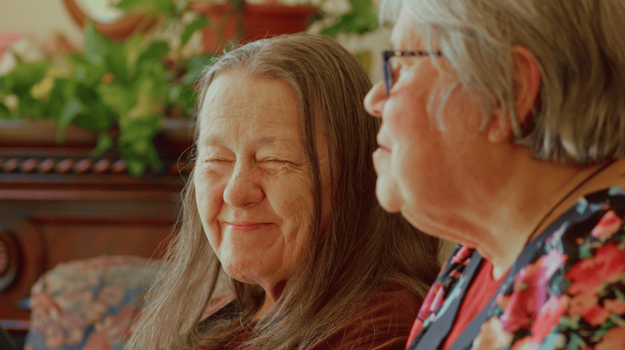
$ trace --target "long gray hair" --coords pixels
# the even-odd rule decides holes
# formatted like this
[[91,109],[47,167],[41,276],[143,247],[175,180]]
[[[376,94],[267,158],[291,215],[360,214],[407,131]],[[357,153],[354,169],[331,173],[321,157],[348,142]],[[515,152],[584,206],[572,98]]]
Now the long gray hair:
[[[485,99],[483,126],[488,123],[490,108],[501,105],[508,113],[515,132],[517,142],[531,147],[539,159],[572,160],[582,164],[625,155],[625,21],[625,0],[382,0],[381,20],[394,19],[402,6],[411,13],[417,24],[415,31],[421,35],[429,49],[433,40],[439,44],[444,56],[451,64],[458,76],[458,82],[441,93],[433,107],[437,110],[436,116],[442,122],[442,106],[449,91],[460,86],[470,91],[478,91],[481,99]],[[513,45],[522,45],[536,56],[542,75],[539,97],[528,125],[519,125],[515,114],[513,77],[514,61],[511,50]]]
[[[321,36],[300,34],[257,41],[238,48],[224,55],[205,71],[200,81],[199,109],[201,116],[206,92],[217,75],[237,69],[251,75],[285,81],[293,88],[298,99],[304,144],[311,166],[314,196],[314,213],[307,256],[303,257],[298,274],[290,278],[285,289],[270,312],[258,322],[249,345],[257,349],[304,349],[343,325],[368,303],[375,290],[390,283],[399,283],[423,298],[439,270],[437,261],[438,241],[419,232],[397,214],[386,213],[377,203],[374,194],[376,177],[370,156],[376,147],[375,136],[379,126],[379,119],[370,117],[364,110],[362,101],[372,84],[354,56],[332,40]],[[214,292],[221,271],[219,262],[209,244],[199,219],[192,174],[183,193],[184,214],[180,230],[167,256],[170,265],[162,271],[151,292],[152,298],[135,327],[129,343],[129,349],[139,349],[145,346],[151,349],[221,349],[240,329],[242,323],[249,322],[262,304],[264,292],[260,287],[231,280],[238,307],[237,317],[216,320],[206,327],[199,327],[201,314]],[[326,142],[330,156],[332,189],[330,225],[323,234],[319,230],[321,210],[321,182],[316,142]],[[325,125],[325,140],[315,138],[316,122]]]

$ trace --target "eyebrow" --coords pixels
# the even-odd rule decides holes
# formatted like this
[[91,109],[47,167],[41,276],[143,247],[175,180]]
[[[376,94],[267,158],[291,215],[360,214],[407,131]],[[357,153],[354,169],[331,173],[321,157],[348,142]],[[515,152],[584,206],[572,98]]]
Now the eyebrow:
[[[290,145],[295,141],[291,139],[280,138],[273,136],[266,136],[259,139],[253,140],[254,144],[258,146],[273,145],[285,144]],[[214,135],[209,138],[204,140],[203,144],[208,146],[213,145],[224,146],[224,141],[222,136],[218,135]]]

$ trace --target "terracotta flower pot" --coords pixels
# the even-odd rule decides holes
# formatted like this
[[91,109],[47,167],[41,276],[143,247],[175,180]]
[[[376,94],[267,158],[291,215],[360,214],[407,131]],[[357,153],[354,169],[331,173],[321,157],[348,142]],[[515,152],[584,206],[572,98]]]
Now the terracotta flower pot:
[[[284,34],[292,34],[306,30],[312,17],[317,13],[313,6],[291,6],[280,4],[273,0],[268,0],[265,4],[245,4],[243,8],[243,19],[244,33],[239,43],[243,44],[252,41]],[[203,32],[203,49],[208,52],[220,52],[228,42],[236,38],[237,22],[232,3],[192,3],[190,8],[201,13],[211,20],[212,25],[206,26]]]

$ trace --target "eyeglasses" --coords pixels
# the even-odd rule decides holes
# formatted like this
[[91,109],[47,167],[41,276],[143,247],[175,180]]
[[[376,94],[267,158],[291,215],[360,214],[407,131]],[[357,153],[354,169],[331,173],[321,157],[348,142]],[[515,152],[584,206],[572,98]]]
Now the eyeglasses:
[[386,50],[382,52],[383,58],[383,64],[384,78],[386,89],[387,98],[390,94],[390,90],[394,84],[392,72],[392,68],[389,63],[390,58],[396,56],[428,56],[432,55],[437,56],[441,56],[443,52],[437,51],[433,52],[423,51],[412,51],[390,50]]

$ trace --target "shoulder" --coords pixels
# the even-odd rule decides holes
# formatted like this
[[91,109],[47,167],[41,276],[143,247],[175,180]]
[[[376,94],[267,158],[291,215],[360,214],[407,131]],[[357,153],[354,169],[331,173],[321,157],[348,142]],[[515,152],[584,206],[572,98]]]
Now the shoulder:
[[340,349],[374,349],[403,350],[422,301],[418,296],[403,286],[393,284],[381,288],[372,298],[370,302],[362,311],[355,313],[347,324],[339,328],[315,344],[309,350]]
[[585,196],[559,221],[542,241],[536,243],[537,249],[530,251],[531,255],[526,256],[527,263],[522,264],[497,299],[498,308],[493,312],[501,321],[500,331],[506,333],[516,343],[528,342],[533,347],[554,342],[592,346],[608,349],[611,337],[625,335],[625,193],[621,187],[616,187]]

